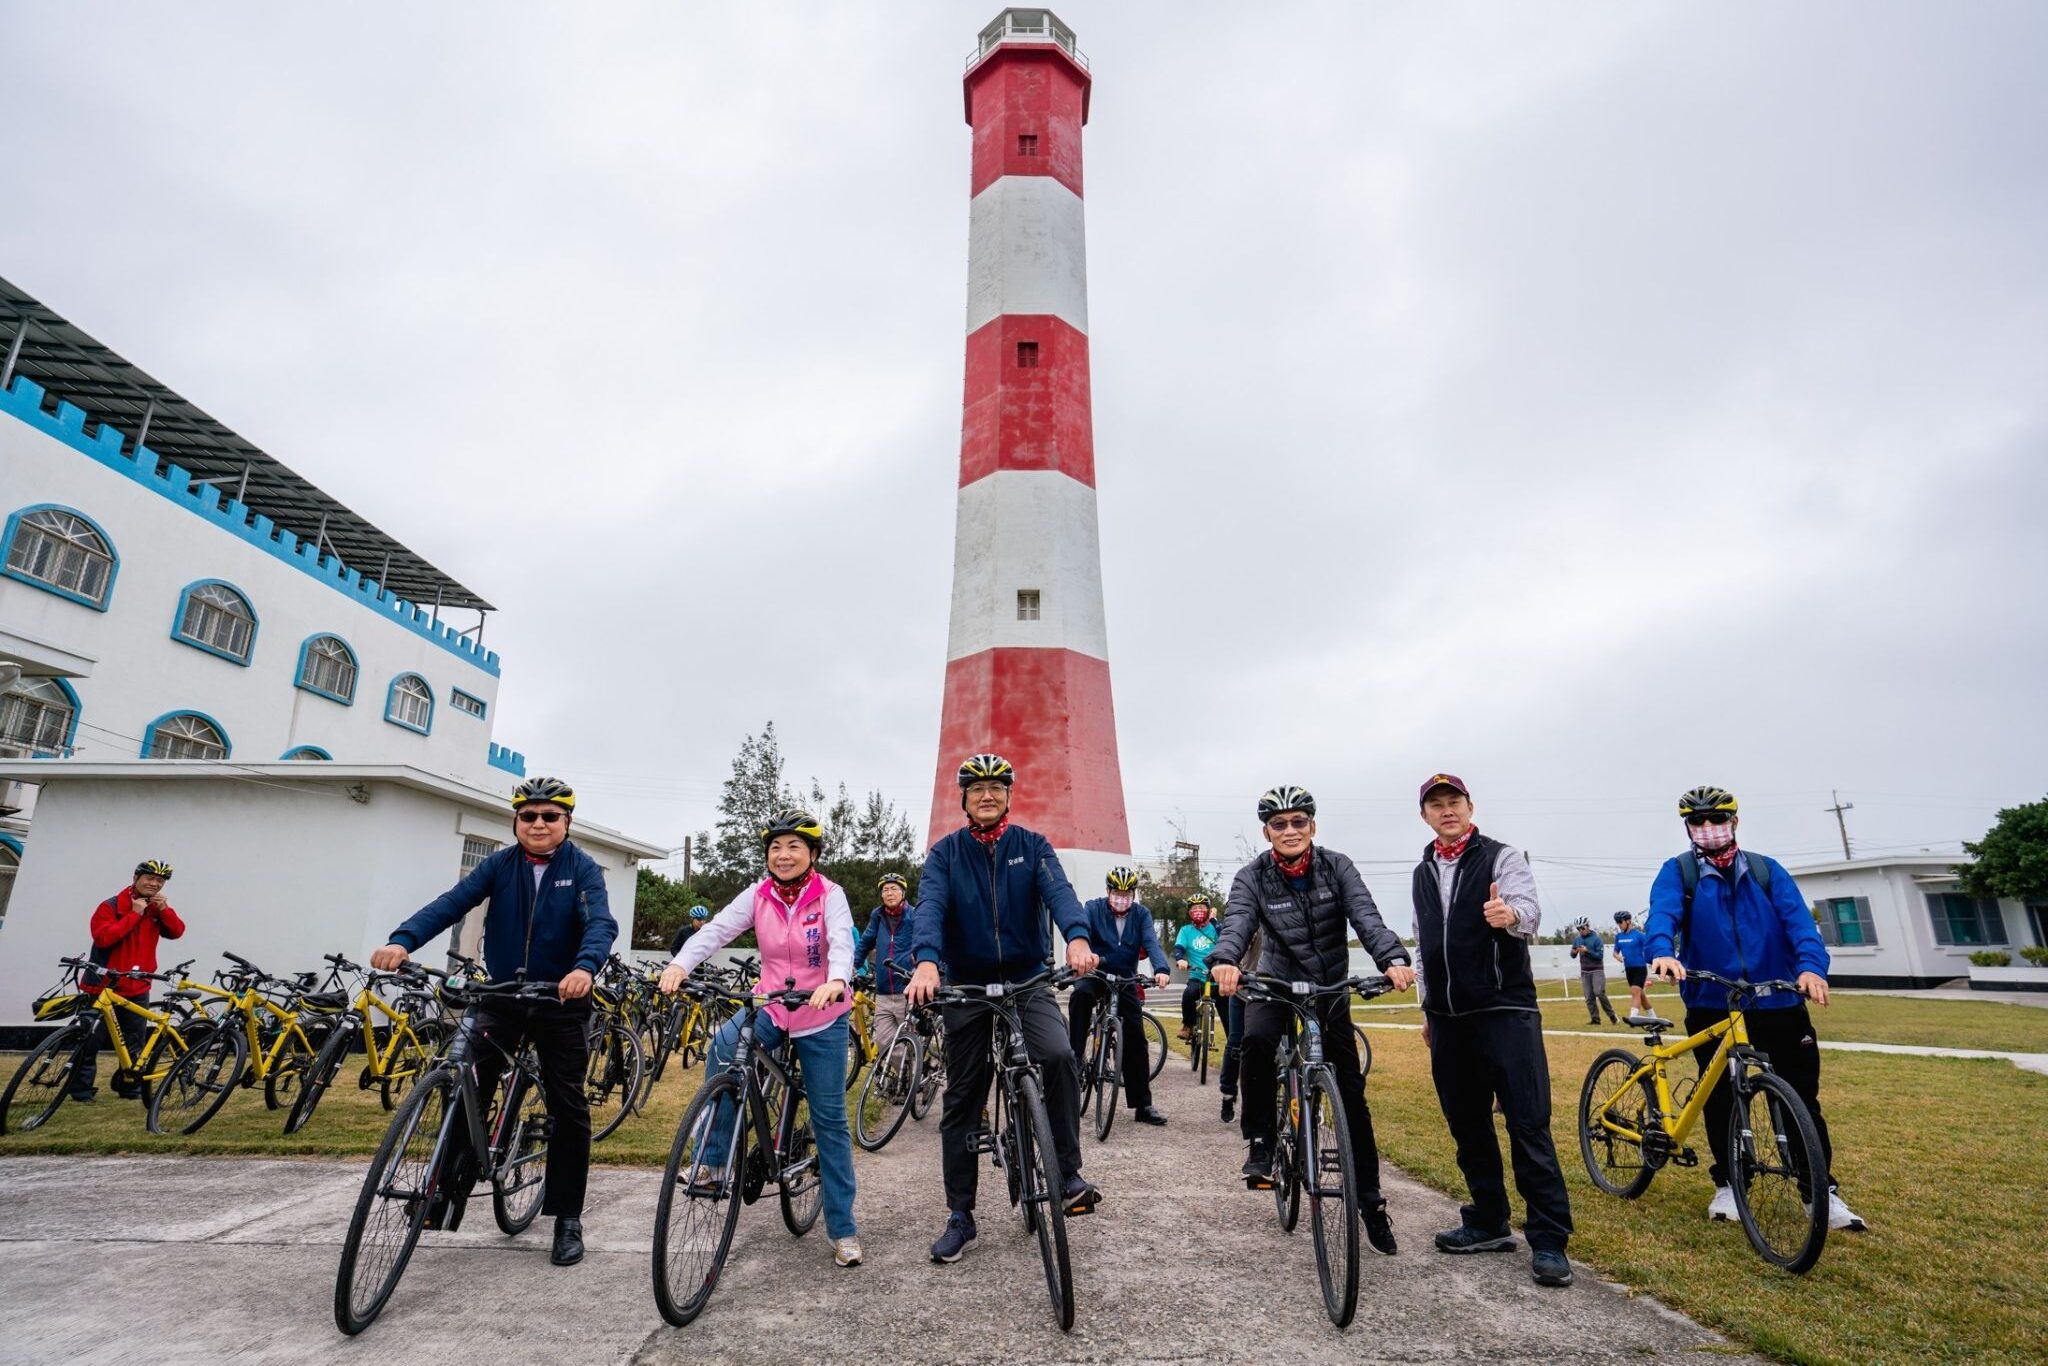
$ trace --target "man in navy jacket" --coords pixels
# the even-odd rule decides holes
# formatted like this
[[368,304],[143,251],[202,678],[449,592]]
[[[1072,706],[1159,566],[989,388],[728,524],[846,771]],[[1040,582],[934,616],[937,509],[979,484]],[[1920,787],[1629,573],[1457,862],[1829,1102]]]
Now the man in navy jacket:
[[[1134,898],[1139,876],[1130,867],[1118,865],[1106,877],[1106,896],[1086,902],[1084,909],[1089,918],[1091,944],[1101,953],[1101,972],[1121,977],[1135,977],[1141,951],[1149,958],[1157,986],[1164,987],[1170,979],[1170,963],[1160,943],[1152,913]],[[1140,1122],[1164,1126],[1167,1117],[1153,1104],[1150,1088],[1150,1052],[1139,1001],[1133,986],[1117,988],[1117,1009],[1122,1022],[1122,1074],[1124,1091]],[[1068,1006],[1070,1042],[1076,1057],[1083,1056],[1097,1002],[1111,989],[1100,977],[1092,977],[1077,983]]]
[[600,866],[567,839],[576,796],[560,779],[538,778],[522,781],[512,796],[517,844],[487,856],[470,875],[405,921],[371,957],[372,967],[388,972],[488,898],[482,950],[492,981],[557,981],[559,1002],[508,1003],[487,1008],[480,1019],[482,1034],[496,1046],[476,1050],[479,1094],[491,1096],[508,1055],[529,1041],[537,1052],[552,1132],[546,1156],[543,1212],[557,1219],[551,1257],[556,1265],[571,1265],[583,1257],[580,1219],[587,1181],[592,1127],[583,1085],[587,1065],[592,977],[606,960],[617,934]]
[[[1065,937],[1067,966],[1082,974],[1097,966],[1084,911],[1046,838],[1008,822],[1014,768],[997,754],[977,754],[964,761],[957,776],[969,825],[938,841],[929,851],[920,880],[912,937],[917,966],[906,993],[912,1006],[929,1001],[939,986],[941,961],[954,982],[970,985],[1019,982],[1044,974],[1051,956],[1048,913]],[[970,1140],[980,1126],[991,1080],[992,1011],[974,1003],[945,1008],[947,1083],[941,1122],[942,1160],[950,1219],[930,1251],[934,1261],[956,1262],[977,1236],[973,1216],[979,1167]],[[1080,1174],[1078,1071],[1063,1020],[1048,991],[1027,992],[1017,1003],[1029,1055],[1042,1072],[1067,1213],[1090,1213],[1101,1196]]]

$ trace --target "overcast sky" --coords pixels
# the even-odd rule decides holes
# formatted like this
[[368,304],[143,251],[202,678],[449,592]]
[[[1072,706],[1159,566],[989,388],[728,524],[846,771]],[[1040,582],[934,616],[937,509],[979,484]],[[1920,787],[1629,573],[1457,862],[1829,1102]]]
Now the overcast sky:
[[[1746,844],[1794,863],[1840,851],[1828,791],[1841,789],[1859,851],[1952,845],[2047,786],[2048,460],[2048,8],[2035,3],[1063,5],[1097,77],[1086,144],[1094,412],[1113,676],[1134,848],[1151,853],[1181,824],[1222,871],[1272,782],[1302,782],[1323,799],[1322,841],[1355,856],[1404,928],[1419,778],[1445,767],[1473,783],[1483,829],[1534,851],[1551,918],[1639,906],[1654,863],[1681,843],[1675,794],[1705,780],[1738,792]],[[485,638],[506,660],[495,737],[578,784],[588,817],[670,845],[704,825],[740,737],[774,719],[795,773],[887,792],[924,828],[945,654],[961,387],[969,148],[959,75],[992,5],[9,6],[0,11],[0,270],[499,605]]]

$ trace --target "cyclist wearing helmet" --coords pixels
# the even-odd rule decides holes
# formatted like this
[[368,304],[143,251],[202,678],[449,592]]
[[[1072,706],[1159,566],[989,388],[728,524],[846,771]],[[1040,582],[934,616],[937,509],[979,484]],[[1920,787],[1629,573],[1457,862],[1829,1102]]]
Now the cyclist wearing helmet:
[[1422,980],[1423,1038],[1431,1048],[1432,1078],[1471,1197],[1457,1227],[1434,1236],[1438,1251],[1457,1254],[1512,1250],[1515,1245],[1494,1117],[1496,1105],[1505,1118],[1518,1191],[1526,1205],[1531,1276],[1540,1286],[1567,1287],[1574,1279],[1565,1251],[1572,1229],[1569,1201],[1550,1130],[1550,1079],[1528,942],[1537,933],[1541,912],[1533,876],[1523,853],[1477,831],[1469,788],[1456,776],[1438,772],[1420,784],[1421,818],[1435,833],[1414,873],[1412,891]]
[[[99,904],[90,918],[90,960],[111,970],[106,976],[89,972],[80,982],[80,990],[92,996],[109,986],[119,995],[139,1002],[149,1000],[151,982],[148,978],[118,976],[111,969],[156,972],[158,940],[182,937],[185,923],[163,898],[163,888],[174,872],[170,864],[158,859],[146,859],[135,866],[130,886]],[[96,1095],[97,1052],[108,1039],[104,1018],[95,1025],[94,1042],[75,1067],[69,1082],[69,1098],[78,1103],[92,1103]],[[133,1056],[145,1041],[145,1021],[129,1011],[116,1011],[127,1048]],[[125,1071],[117,1071],[110,1083],[116,1095],[124,1099],[140,1098],[137,1081]]]
[[[1292,980],[1331,984],[1351,977],[1348,941],[1353,933],[1398,990],[1415,982],[1409,956],[1397,935],[1384,924],[1360,873],[1348,856],[1314,845],[1316,801],[1306,789],[1282,784],[1261,796],[1256,811],[1271,848],[1237,873],[1229,896],[1226,922],[1208,963],[1219,990],[1229,996],[1238,990],[1242,962],[1255,929],[1262,933],[1262,970]],[[1359,1190],[1358,1206],[1370,1245],[1387,1256],[1398,1248],[1380,1189],[1378,1155],[1347,993],[1318,1000],[1325,1059],[1332,1066],[1350,1130]],[[1245,1005],[1242,1132],[1251,1149],[1242,1171],[1250,1187],[1271,1186],[1277,1043],[1295,1016],[1285,1003],[1258,1001]]]
[[[760,983],[765,990],[781,990],[786,982],[811,993],[807,1005],[795,1010],[773,1002],[755,1016],[755,1038],[763,1049],[777,1048],[787,1034],[798,1058],[816,1146],[828,1238],[838,1267],[859,1266],[863,1256],[853,1212],[855,1180],[845,1101],[850,994],[856,932],[845,891],[815,870],[824,834],[816,817],[798,809],[779,814],[760,831],[767,871],[762,880],[742,891],[676,956],[661,977],[660,990],[670,994],[713,953],[752,929],[760,954]],[[714,1076],[730,1065],[737,1050],[742,1016],[727,1020],[711,1042],[705,1076]],[[721,1100],[712,1139],[697,1161],[716,1170],[726,1159],[730,1104]]]
[[1648,967],[1647,934],[1635,926],[1632,912],[1621,911],[1614,914],[1617,927],[1612,946],[1615,958],[1620,962],[1625,973],[1630,995],[1630,1021],[1649,1015],[1646,989]]
[[907,880],[901,873],[884,873],[877,886],[881,904],[872,910],[855,949],[854,964],[856,971],[863,967],[871,954],[875,956],[875,1004],[872,1026],[875,1049],[885,1049],[908,1017],[908,1001],[904,994],[916,965],[908,922]]
[[1583,997],[1589,1011],[1589,1023],[1597,1026],[1600,1022],[1599,1012],[1604,1008],[1609,1024],[1618,1022],[1607,994],[1605,968],[1606,946],[1587,918],[1582,918],[1573,926],[1576,932],[1570,946],[1571,954],[1578,959]]
[[[1797,883],[1779,862],[1738,848],[1738,807],[1735,797],[1723,788],[1702,785],[1684,793],[1678,805],[1691,848],[1663,864],[1652,887],[1646,934],[1653,976],[1680,982],[1688,1035],[1727,1018],[1726,989],[1687,980],[1688,969],[1701,969],[1736,980],[1796,979],[1801,996],[1781,992],[1755,997],[1744,1011],[1750,1041],[1797,1093],[1810,1111],[1832,1173],[1832,1145],[1819,1101],[1820,1061],[1816,1032],[1805,1002],[1827,1006],[1830,957]],[[1704,1116],[1714,1160],[1710,1173],[1716,1188],[1708,1213],[1711,1220],[1736,1220],[1737,1214],[1727,1182],[1727,1124],[1732,1102],[1726,1075],[1707,1099]],[[1829,1228],[1863,1232],[1866,1222],[1845,1204],[1831,1181]],[[1695,1053],[1702,1072],[1708,1063],[1707,1050]]]
[[[941,961],[954,980],[969,985],[1015,982],[1042,974],[1052,954],[1046,919],[1054,920],[1066,942],[1066,963],[1076,973],[1092,972],[1099,961],[1090,944],[1088,920],[1048,840],[1009,822],[1014,768],[998,754],[971,755],[958,769],[966,827],[937,841],[926,856],[913,923],[914,952],[918,964],[906,994],[912,1006],[929,1001],[939,985]],[[992,1079],[990,1011],[970,1006],[951,1006],[944,1017],[947,1081],[940,1128],[949,1222],[930,1252],[935,1262],[957,1262],[977,1234],[973,1217],[979,1169],[970,1141],[980,1126]],[[1092,1212],[1101,1195],[1080,1173],[1078,1072],[1067,1029],[1048,991],[1029,992],[1018,1005],[1027,1052],[1044,1072],[1045,1095],[1068,1214]]]
[[[1152,965],[1155,983],[1163,988],[1170,979],[1169,966],[1150,911],[1135,899],[1140,877],[1131,867],[1119,865],[1108,871],[1105,896],[1086,902],[1083,908],[1089,919],[1089,943],[1101,953],[1101,970],[1120,976],[1136,977],[1141,950]],[[1153,1105],[1150,1087],[1150,1053],[1140,1004],[1134,986],[1117,990],[1117,1010],[1122,1022],[1122,1068],[1124,1093],[1139,1122],[1164,1126],[1167,1117]],[[1087,978],[1075,985],[1069,1005],[1069,1038],[1076,1057],[1082,1054],[1097,1001],[1110,990],[1100,978]]]
[[529,1042],[537,1054],[552,1133],[545,1161],[543,1211],[556,1219],[550,1259],[557,1265],[573,1265],[585,1255],[580,1221],[587,1183],[591,1128],[584,1084],[588,1063],[592,976],[605,962],[617,935],[600,866],[568,839],[577,797],[568,784],[554,777],[522,780],[512,795],[515,843],[486,857],[469,875],[400,925],[371,957],[372,967],[389,972],[484,901],[483,957],[493,981],[559,981],[559,1002],[496,1003],[486,1008],[480,1021],[483,1034],[497,1046],[476,1051],[479,1095],[491,1096],[508,1055]]
[[1196,892],[1186,900],[1189,923],[1180,928],[1175,940],[1176,966],[1187,973],[1181,1008],[1183,1022],[1178,1037],[1184,1041],[1192,1041],[1198,1004],[1209,981],[1208,958],[1215,945],[1219,931],[1213,920],[1212,910],[1206,893]]
[[680,952],[691,936],[704,926],[709,917],[709,908],[699,903],[690,907],[685,919],[678,929],[671,943],[671,957]]

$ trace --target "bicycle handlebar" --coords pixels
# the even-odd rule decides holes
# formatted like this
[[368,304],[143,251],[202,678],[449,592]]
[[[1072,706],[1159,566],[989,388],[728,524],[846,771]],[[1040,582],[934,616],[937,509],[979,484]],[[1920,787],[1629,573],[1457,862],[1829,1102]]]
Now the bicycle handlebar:
[[1062,967],[1022,982],[981,984],[960,984],[938,987],[931,998],[934,1003],[989,1003],[1035,990],[1049,987],[1057,989],[1072,985],[1081,976],[1068,968]]
[[1781,979],[1774,979],[1758,982],[1727,978],[1704,969],[1690,969],[1686,976],[1720,986],[1745,997],[1752,998],[1784,991],[1804,997],[1805,993],[1798,982]]
[[168,971],[145,971],[137,969],[115,968],[74,957],[59,958],[60,965],[84,972],[94,973],[104,978],[142,979],[173,982],[181,979],[185,971],[191,967],[194,960],[190,960]]
[[1359,976],[1328,984],[1317,984],[1265,974],[1252,973],[1240,975],[1238,992],[1262,1000],[1281,1000],[1312,999],[1355,992],[1366,1000],[1396,989],[1385,976]]

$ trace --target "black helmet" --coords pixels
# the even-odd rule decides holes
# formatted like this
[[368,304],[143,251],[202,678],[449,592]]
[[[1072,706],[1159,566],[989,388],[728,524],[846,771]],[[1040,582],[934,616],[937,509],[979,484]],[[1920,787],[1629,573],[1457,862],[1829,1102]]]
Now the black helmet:
[[173,868],[168,862],[160,859],[145,859],[136,866],[133,876],[152,875],[168,881],[173,875]]
[[550,802],[572,811],[576,803],[575,793],[569,785],[558,778],[543,776],[523,780],[515,789],[511,798],[511,805],[515,811],[530,803],[539,802]]
[[1633,913],[1629,911],[1624,910],[1615,912],[1613,918],[1617,924],[1627,923],[1633,920]]
[[814,859],[822,852],[823,829],[816,817],[800,809],[792,809],[782,812],[761,829],[760,836],[764,849],[777,837],[783,835],[795,835],[803,839],[810,848]]
[[1316,815],[1316,800],[1306,789],[1292,785],[1281,785],[1267,791],[1258,801],[1257,813],[1261,824],[1268,822],[1274,815],[1290,811],[1298,811],[1312,818]]
[[1679,798],[1678,809],[1681,818],[1689,819],[1696,815],[1720,814],[1731,817],[1737,814],[1737,802],[1733,794],[1718,786],[1702,785],[1687,791]]
[[963,790],[974,783],[991,780],[999,782],[1006,787],[1014,786],[1015,772],[1011,764],[1002,756],[992,753],[981,753],[971,756],[962,762],[958,770],[958,785]]

